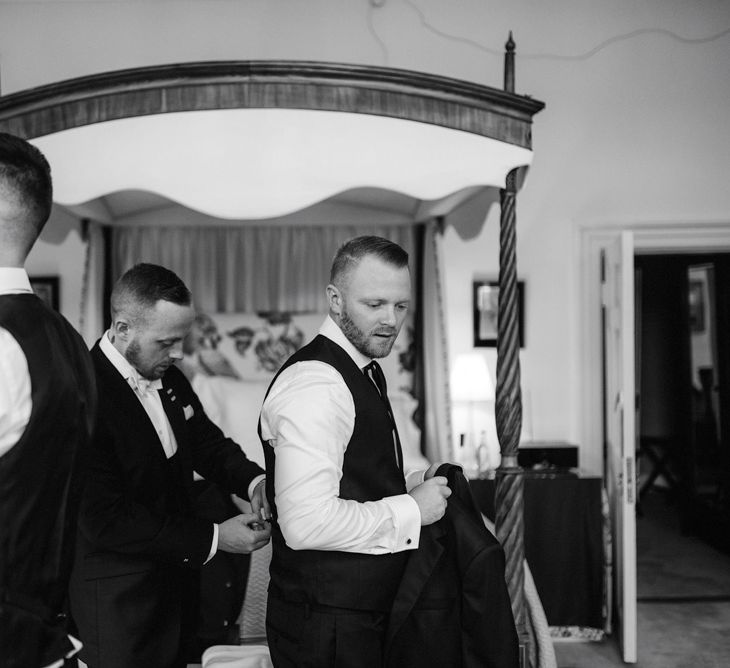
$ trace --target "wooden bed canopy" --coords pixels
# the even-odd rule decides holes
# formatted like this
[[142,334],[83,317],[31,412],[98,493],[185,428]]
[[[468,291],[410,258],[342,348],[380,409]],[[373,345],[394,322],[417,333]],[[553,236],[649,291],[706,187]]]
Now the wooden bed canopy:
[[[55,83],[0,97],[0,130],[33,139],[84,126],[120,119],[177,112],[229,109],[296,109],[365,114],[416,122],[464,132],[530,150],[532,117],[545,106],[542,102],[514,93],[514,43],[510,34],[505,57],[504,90],[434,75],[396,69],[329,63],[284,61],[244,61],[204,62],[138,68],[99,74]],[[521,405],[517,305],[516,232],[515,200],[525,166],[510,169],[500,187],[500,269],[499,332],[497,350],[496,419],[502,462],[497,474],[496,530],[507,556],[507,578],[518,628],[524,638],[522,506],[523,479],[517,460],[521,422]]]
[[134,116],[215,109],[268,108],[304,109],[368,114],[421,122],[476,134],[530,149],[532,116],[543,108],[543,103],[514,93],[467,82],[423,73],[387,68],[299,61],[217,61],[136,68],[88,76],[43,86],[0,97],[0,127],[7,131],[30,139],[81,126]]

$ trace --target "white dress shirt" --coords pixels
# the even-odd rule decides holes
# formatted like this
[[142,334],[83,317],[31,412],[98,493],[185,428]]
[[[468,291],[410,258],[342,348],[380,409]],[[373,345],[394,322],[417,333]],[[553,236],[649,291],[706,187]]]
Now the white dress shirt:
[[[29,420],[32,406],[31,401],[31,381],[27,361],[21,347],[14,337],[5,329],[0,326],[0,457],[17,443],[24,432]],[[23,268],[0,267],[0,295],[11,294],[32,293],[27,273]]]
[[[280,528],[287,543],[292,549],[316,549],[371,554],[385,554],[418,548],[421,516],[417,503],[409,494],[403,494],[363,503],[338,497],[345,452],[354,428],[355,408],[352,396],[342,376],[330,365],[320,361],[302,361],[290,366],[279,375],[262,407],[261,420],[262,437],[275,451],[275,500]],[[334,321],[328,316],[319,332],[344,349],[361,369],[372,361],[351,344]],[[424,480],[424,470],[406,474],[406,488],[411,489]]]
[[[19,441],[27,426],[32,408],[30,373],[25,355],[17,340],[4,328],[0,326],[0,457],[7,452]],[[0,267],[0,295],[13,294],[32,293],[30,282],[25,269],[13,267]],[[71,658],[81,647],[80,641],[69,634],[73,648],[65,658]],[[60,668],[64,662],[60,660],[45,668]]]

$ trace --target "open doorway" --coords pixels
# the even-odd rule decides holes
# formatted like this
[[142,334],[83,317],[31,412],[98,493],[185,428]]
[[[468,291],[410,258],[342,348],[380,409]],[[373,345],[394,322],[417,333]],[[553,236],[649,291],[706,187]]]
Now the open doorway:
[[636,358],[638,490],[637,521],[638,600],[702,600],[730,595],[730,488],[730,283],[730,253],[704,254],[642,255],[635,256],[636,320]]

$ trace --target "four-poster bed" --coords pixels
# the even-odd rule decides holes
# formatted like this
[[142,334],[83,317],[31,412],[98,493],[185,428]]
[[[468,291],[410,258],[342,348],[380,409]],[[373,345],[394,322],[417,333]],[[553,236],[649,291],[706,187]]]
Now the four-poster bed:
[[[411,198],[411,217],[415,223],[444,215],[485,187],[499,189],[501,207],[499,328],[496,411],[502,463],[498,471],[496,531],[506,550],[508,583],[518,627],[523,628],[522,480],[517,462],[521,409],[516,302],[515,200],[531,156],[531,122],[543,103],[514,93],[514,44],[510,36],[506,54],[504,90],[422,73],[385,68],[306,62],[211,62],[150,67],[100,74],[49,85],[0,98],[0,129],[31,139],[48,155],[54,172],[57,202],[72,208],[117,190],[146,188],[217,218],[260,221],[289,215],[326,198],[366,186],[370,195],[396,191]],[[439,428],[449,444],[447,373],[430,375],[426,364],[426,384],[436,388],[446,400],[427,404],[433,409],[426,421],[426,430]],[[426,333],[424,348],[441,338],[442,356],[447,356],[442,336],[428,328],[434,323],[426,304],[421,304]],[[426,274],[442,271],[428,249]],[[175,127],[167,144],[157,143],[169,127]],[[93,219],[95,207],[88,205],[84,210]]]

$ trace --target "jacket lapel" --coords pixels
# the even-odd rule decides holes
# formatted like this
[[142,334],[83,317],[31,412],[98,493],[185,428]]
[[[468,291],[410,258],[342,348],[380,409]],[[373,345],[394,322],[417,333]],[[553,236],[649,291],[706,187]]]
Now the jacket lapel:
[[[422,527],[419,548],[411,554],[392,607],[386,636],[385,651],[386,662],[393,641],[406,621],[447,548],[448,537],[446,523],[448,519],[444,517],[436,523]],[[435,475],[446,476],[452,489],[457,495],[464,492],[458,484],[461,467],[445,463],[436,471]]]
[[157,456],[162,462],[166,461],[165,453],[155,428],[143,406],[134,391],[102,351],[97,341],[91,352],[94,362],[99,382],[99,393],[104,395],[105,399],[113,404],[113,411],[125,417],[128,423],[141,431],[139,441],[147,444],[151,444]]
[[168,385],[165,378],[163,378],[163,387],[159,392],[162,402],[162,406],[169,421],[179,447],[185,435],[185,419],[181,401],[172,387]]
[[163,379],[163,386],[159,393],[162,401],[162,405],[175,437],[177,444],[177,456],[179,464],[178,470],[181,476],[181,482],[191,495],[192,491],[190,487],[193,482],[193,465],[191,449],[188,445],[188,430],[184,410],[184,402],[180,392],[169,380],[167,374]]
[[385,645],[386,658],[391,644],[419,598],[426,583],[429,579],[441,557],[445,549],[446,532],[442,520],[435,523],[421,528],[421,536],[418,549],[412,552],[400,583],[391,611]]

